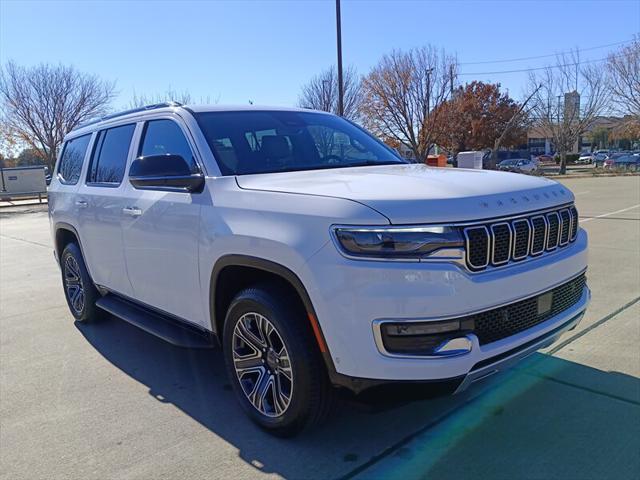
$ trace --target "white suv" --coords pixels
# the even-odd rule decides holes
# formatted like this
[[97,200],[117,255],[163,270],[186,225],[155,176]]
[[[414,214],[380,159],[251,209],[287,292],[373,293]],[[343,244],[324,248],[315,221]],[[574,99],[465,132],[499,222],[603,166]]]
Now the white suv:
[[50,222],[67,302],[76,321],[94,320],[104,310],[176,345],[195,348],[221,344],[232,385],[245,412],[261,426],[279,435],[291,435],[323,418],[335,389],[374,393],[391,384],[393,393],[410,384],[436,391],[458,392],[549,344],[581,320],[591,295],[586,285],[587,235],[579,226],[572,193],[563,186],[549,179],[487,171],[429,167],[406,163],[388,147],[351,122],[326,113],[295,109],[202,107],[160,104],[107,117],[68,133],[49,190]]

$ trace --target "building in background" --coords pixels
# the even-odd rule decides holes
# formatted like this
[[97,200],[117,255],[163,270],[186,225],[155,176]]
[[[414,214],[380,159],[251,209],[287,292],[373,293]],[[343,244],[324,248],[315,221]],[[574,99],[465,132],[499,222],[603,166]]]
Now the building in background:
[[[578,153],[600,149],[611,148],[630,148],[627,143],[632,144],[639,139],[635,138],[625,139],[614,138],[612,134],[626,122],[630,120],[626,117],[601,116],[595,118],[593,123],[587,132],[579,138],[570,153]],[[541,128],[534,126],[527,131],[527,145],[531,155],[552,154],[556,153],[552,138],[546,137]],[[565,114],[568,118],[572,116],[576,108],[579,109],[579,95],[577,95],[577,102],[573,92],[565,95]]]

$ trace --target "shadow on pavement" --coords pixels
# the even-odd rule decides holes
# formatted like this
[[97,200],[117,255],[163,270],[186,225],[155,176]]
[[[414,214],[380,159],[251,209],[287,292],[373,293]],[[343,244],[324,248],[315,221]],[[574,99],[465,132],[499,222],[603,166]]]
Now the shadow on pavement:
[[524,366],[457,396],[417,402],[373,414],[346,405],[338,409],[328,423],[315,430],[291,440],[273,438],[256,427],[247,419],[236,402],[226,377],[221,351],[180,349],[163,342],[122,321],[112,318],[92,325],[76,325],[84,337],[109,361],[128,375],[148,387],[150,395],[159,401],[170,403],[239,450],[240,457],[258,471],[277,474],[287,478],[348,478],[359,475],[365,478],[524,478],[576,478],[631,477],[640,471],[640,380],[614,372],[605,372],[538,353]]

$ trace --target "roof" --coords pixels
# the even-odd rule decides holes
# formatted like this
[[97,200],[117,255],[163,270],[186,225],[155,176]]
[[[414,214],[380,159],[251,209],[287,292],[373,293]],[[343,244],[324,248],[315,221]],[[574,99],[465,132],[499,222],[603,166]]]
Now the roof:
[[[194,112],[210,112],[233,111],[280,111],[303,112],[315,112],[315,110],[303,108],[274,106],[256,105],[216,105],[218,104],[210,105],[205,104],[203,105],[186,105],[183,107]],[[323,114],[328,112],[319,112]]]
[[278,111],[301,112],[310,112],[327,114],[329,113],[310,109],[291,107],[265,106],[253,105],[183,105],[176,102],[164,102],[115,113],[96,119],[80,125],[66,135],[70,137],[73,137],[91,132],[102,127],[102,124],[110,123],[111,121],[128,120],[143,116],[151,111],[155,113],[164,111],[173,112],[179,109],[183,108],[196,113],[205,112],[258,111]]

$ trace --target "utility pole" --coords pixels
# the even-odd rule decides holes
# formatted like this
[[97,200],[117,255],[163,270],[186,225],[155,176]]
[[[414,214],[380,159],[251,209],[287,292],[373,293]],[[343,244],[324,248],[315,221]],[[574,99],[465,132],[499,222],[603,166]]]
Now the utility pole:
[[338,115],[343,117],[344,113],[344,108],[343,97],[344,93],[343,88],[343,80],[342,57],[341,25],[340,0],[336,0],[336,17],[337,39],[337,60],[338,82]]
[[454,76],[453,71],[454,67],[452,63],[450,66],[450,98],[453,99],[454,87]]

